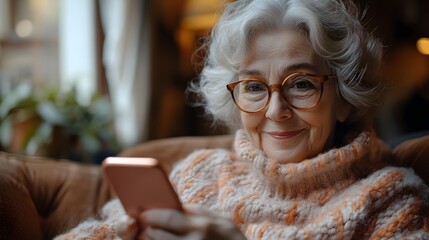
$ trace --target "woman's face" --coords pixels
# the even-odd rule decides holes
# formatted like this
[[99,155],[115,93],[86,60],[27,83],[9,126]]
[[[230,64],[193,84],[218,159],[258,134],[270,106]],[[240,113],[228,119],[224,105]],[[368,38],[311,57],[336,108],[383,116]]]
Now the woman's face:
[[[261,111],[256,113],[241,112],[241,120],[244,128],[248,133],[254,145],[265,153],[269,158],[284,162],[299,162],[305,159],[315,156],[330,145],[336,121],[340,111],[335,88],[335,78],[324,82],[322,98],[317,105],[308,109],[295,109],[290,106],[279,91],[272,92],[271,99],[267,107]],[[274,31],[257,35],[250,44],[250,48],[240,69],[239,80],[250,78],[264,80],[268,85],[275,84],[281,84],[288,75],[295,72],[302,72],[320,75],[327,75],[331,74],[330,70],[322,59],[314,51],[306,36],[300,31],[287,29],[289,30]]]

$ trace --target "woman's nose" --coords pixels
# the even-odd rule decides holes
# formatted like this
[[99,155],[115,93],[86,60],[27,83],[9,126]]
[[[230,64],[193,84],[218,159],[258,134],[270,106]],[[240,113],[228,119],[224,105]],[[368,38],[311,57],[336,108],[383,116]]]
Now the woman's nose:
[[267,107],[266,116],[266,118],[270,119],[274,121],[279,121],[291,118],[293,115],[293,111],[290,105],[282,95],[279,91],[274,91],[271,96],[270,102],[269,103]]

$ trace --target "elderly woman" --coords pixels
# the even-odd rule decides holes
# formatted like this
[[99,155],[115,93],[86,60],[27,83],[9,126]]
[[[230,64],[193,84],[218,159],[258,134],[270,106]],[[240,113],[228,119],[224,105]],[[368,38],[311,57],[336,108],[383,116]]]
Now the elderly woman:
[[[212,239],[384,239],[408,237],[429,240],[428,189],[412,170],[388,166],[390,155],[388,148],[376,137],[371,127],[371,120],[378,105],[383,87],[376,74],[381,58],[381,44],[364,29],[358,20],[353,3],[333,0],[241,0],[228,4],[208,43],[208,55],[199,83],[191,86],[191,90],[200,94],[208,113],[216,120],[227,124],[236,131],[233,150],[207,149],[196,151],[177,165],[171,173],[171,180],[187,210],[186,214],[173,210],[155,209],[142,212],[135,223],[122,212],[116,199],[103,209],[105,219],[89,222],[99,230],[103,225],[125,238],[131,239],[137,236],[148,239]],[[81,224],[73,232],[85,229]]]

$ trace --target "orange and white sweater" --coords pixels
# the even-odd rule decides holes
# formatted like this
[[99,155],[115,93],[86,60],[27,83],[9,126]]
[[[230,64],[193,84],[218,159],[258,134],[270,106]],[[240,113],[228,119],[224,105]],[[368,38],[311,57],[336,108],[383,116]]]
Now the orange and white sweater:
[[[362,133],[348,145],[334,149],[298,163],[283,164],[266,158],[260,150],[254,148],[244,131],[240,130],[236,133],[233,150],[217,149],[209,149],[196,151],[178,164],[173,170],[170,177],[183,203],[199,204],[230,218],[237,224],[248,239],[429,239],[429,189],[411,169],[387,166],[385,160],[389,158],[390,151],[372,133]],[[56,239],[120,239],[116,234],[120,229],[126,229],[131,224],[119,202],[116,198],[105,205],[98,218],[89,219]]]
[[177,166],[171,174],[171,178],[183,203],[199,204],[230,217],[241,229],[248,239],[395,239],[407,236],[413,239],[429,239],[429,189],[411,169],[387,166],[382,162],[386,157],[385,146],[370,133],[363,133],[347,145],[321,154],[314,158],[298,163],[283,164],[266,158],[262,152],[254,148],[244,131],[240,130],[236,134],[233,151],[219,150],[202,150],[195,152]]

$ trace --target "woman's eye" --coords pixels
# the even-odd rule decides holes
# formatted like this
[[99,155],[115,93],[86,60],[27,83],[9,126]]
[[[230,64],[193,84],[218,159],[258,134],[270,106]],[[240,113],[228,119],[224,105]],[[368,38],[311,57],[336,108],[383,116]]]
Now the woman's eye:
[[300,77],[295,79],[286,85],[284,89],[285,93],[289,98],[294,99],[306,99],[313,96],[317,95],[321,90],[321,83],[316,79],[314,79],[310,77]]
[[295,81],[294,81],[292,86],[290,87],[293,88],[294,88],[298,90],[311,90],[317,88],[316,83],[313,83],[315,82],[308,79],[300,79]]
[[264,84],[257,82],[249,82],[251,83],[246,83],[244,88],[244,92],[253,93],[259,93],[265,91],[266,88]]

